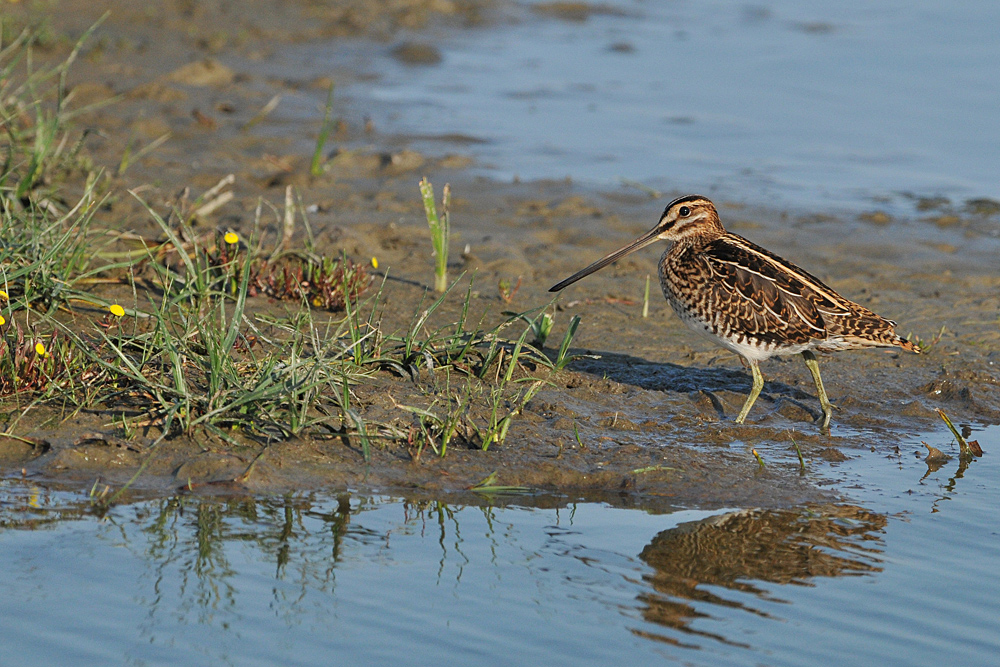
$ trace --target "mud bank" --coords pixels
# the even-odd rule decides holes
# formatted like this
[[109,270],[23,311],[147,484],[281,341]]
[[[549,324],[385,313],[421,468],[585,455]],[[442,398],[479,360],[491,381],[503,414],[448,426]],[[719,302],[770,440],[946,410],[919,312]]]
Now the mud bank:
[[[56,406],[33,408],[18,419],[15,432],[30,440],[0,440],[0,462],[8,472],[48,480],[121,486],[145,465],[134,486],[144,492],[270,493],[293,488],[337,488],[438,493],[465,490],[496,470],[501,484],[562,493],[598,494],[616,503],[640,494],[661,497],[678,506],[778,506],[830,499],[813,475],[800,475],[793,439],[810,465],[840,460],[859,446],[897,454],[900,442],[938,425],[937,407],[965,425],[1000,422],[1000,282],[993,260],[999,247],[993,213],[935,214],[909,219],[763,210],[717,201],[726,227],[802,265],[847,297],[899,322],[899,333],[916,335],[928,348],[920,357],[885,351],[851,352],[820,359],[827,389],[836,408],[829,437],[814,425],[820,412],[806,367],[796,358],[771,360],[762,367],[767,383],[745,426],[732,422],[751,384],[737,358],[690,334],[656,293],[647,318],[640,316],[645,276],[655,276],[656,250],[637,254],[569,289],[556,304],[554,340],[575,314],[583,319],[572,351],[581,358],[551,377],[514,423],[505,442],[486,451],[454,446],[443,459],[396,443],[377,444],[366,463],[356,442],[343,438],[297,440],[239,448],[205,437],[176,437],[149,450],[155,430],[123,439],[108,410],[68,415]],[[309,78],[274,65],[283,46],[307,40],[349,41],[396,52],[416,66],[434,66],[433,50],[405,48],[430,25],[483,31],[492,21],[529,20],[515,8],[497,3],[254,3],[233,15],[225,3],[168,3],[136,11],[129,3],[109,3],[111,13],[88,43],[69,77],[75,105],[111,102],[77,118],[78,126],[92,131],[85,147],[93,160],[115,174],[116,192],[98,218],[104,227],[155,235],[147,213],[129,189],[161,211],[194,198],[232,173],[232,199],[211,213],[211,225],[249,236],[261,199],[279,210],[290,185],[307,210],[318,250],[366,261],[375,256],[385,282],[382,328],[401,331],[425,301],[432,278],[431,248],[416,185],[421,175],[453,187],[452,275],[474,276],[474,308],[488,320],[549,303],[549,286],[652,226],[666,201],[635,190],[593,191],[565,182],[498,183],[470,176],[477,137],[457,151],[453,140],[438,155],[411,150],[418,137],[381,135],[360,109],[333,107],[339,121],[327,146],[328,168],[320,177],[309,173],[329,84],[359,76],[347,70]],[[398,406],[448,400],[445,378],[431,369],[413,379],[385,371],[354,391],[366,419],[409,426],[416,417]],[[104,11],[92,3],[65,1],[49,16],[50,46],[34,57],[57,60]],[[434,314],[439,326],[455,320],[462,304],[458,294]],[[122,170],[122,154],[163,141]],[[279,235],[280,218],[271,216],[262,231]],[[520,286],[513,295],[501,299],[500,282]],[[315,109],[315,122],[302,124],[302,108]],[[22,415],[24,405],[7,404],[7,415]],[[258,311],[283,308],[260,298]],[[768,462],[762,469],[749,451],[752,447]]]

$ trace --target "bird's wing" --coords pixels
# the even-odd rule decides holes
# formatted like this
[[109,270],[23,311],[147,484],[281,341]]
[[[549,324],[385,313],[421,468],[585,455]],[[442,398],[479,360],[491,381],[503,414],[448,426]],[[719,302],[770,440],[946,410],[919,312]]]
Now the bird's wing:
[[715,308],[725,312],[739,322],[737,327],[751,337],[768,342],[803,343],[826,339],[829,334],[828,321],[851,316],[855,311],[856,305],[840,296],[818,279],[787,261],[736,235],[728,235],[708,243],[699,254],[710,268],[713,277],[711,281]]

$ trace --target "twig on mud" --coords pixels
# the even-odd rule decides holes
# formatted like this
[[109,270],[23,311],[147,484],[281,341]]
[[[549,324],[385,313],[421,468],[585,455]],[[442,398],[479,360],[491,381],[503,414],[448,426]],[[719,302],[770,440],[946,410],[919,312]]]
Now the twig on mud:
[[269,450],[271,446],[267,445],[250,463],[244,473],[236,477],[233,481],[239,483],[243,484],[247,483],[255,467],[260,460]]
[[295,221],[295,210],[292,186],[288,185],[285,191],[285,199],[282,229],[282,237],[272,253],[269,261],[273,262],[283,253],[287,250],[290,245],[294,233]]
[[671,471],[682,472],[682,469],[659,464],[653,465],[635,469],[629,472],[633,474],[641,474],[663,470],[664,471]]
[[960,447],[960,455],[964,458],[969,458],[982,456],[983,452],[978,441],[967,441],[956,428],[944,411],[939,408],[935,410],[949,428],[956,439]]
[[248,130],[266,118],[278,105],[283,97],[279,94],[276,94],[245,124],[240,128],[244,131]]
[[476,484],[469,487],[467,489],[477,493],[490,494],[526,494],[531,492],[530,487],[497,485],[495,483],[497,479],[497,472],[495,471]]
[[235,175],[229,174],[218,182],[217,184],[203,194],[200,200],[206,202],[193,211],[191,218],[202,218],[207,216],[225,204],[234,199],[233,191],[221,192],[226,187],[235,183]]
[[35,448],[47,448],[51,446],[49,442],[41,438],[34,438],[27,436],[21,436],[8,432],[0,432],[0,437],[16,440],[30,445]]

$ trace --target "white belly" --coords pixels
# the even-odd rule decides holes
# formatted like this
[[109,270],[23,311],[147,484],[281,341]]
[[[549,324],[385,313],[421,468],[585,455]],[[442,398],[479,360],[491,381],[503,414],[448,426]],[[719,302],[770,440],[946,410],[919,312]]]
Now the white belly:
[[763,361],[773,356],[797,354],[814,347],[814,342],[794,345],[786,345],[778,346],[774,344],[736,335],[722,327],[720,323],[713,323],[702,319],[673,299],[668,298],[673,310],[684,323],[693,331],[719,345],[749,360],[756,361]]

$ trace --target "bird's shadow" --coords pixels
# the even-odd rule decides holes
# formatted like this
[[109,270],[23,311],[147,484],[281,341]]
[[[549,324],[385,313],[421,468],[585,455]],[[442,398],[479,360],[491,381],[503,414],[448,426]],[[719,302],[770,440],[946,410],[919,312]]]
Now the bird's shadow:
[[[586,355],[576,359],[568,366],[571,370],[601,377],[621,384],[630,385],[646,390],[685,394],[700,393],[708,396],[721,418],[727,416],[721,400],[715,393],[723,391],[746,395],[751,391],[752,377],[748,370],[731,368],[686,366],[668,362],[655,362],[627,354],[587,350]],[[782,400],[790,402],[805,410],[817,419],[822,413],[804,402],[815,401],[817,397],[800,389],[778,381],[768,381],[765,377],[765,383],[761,396],[769,398],[779,404]]]

